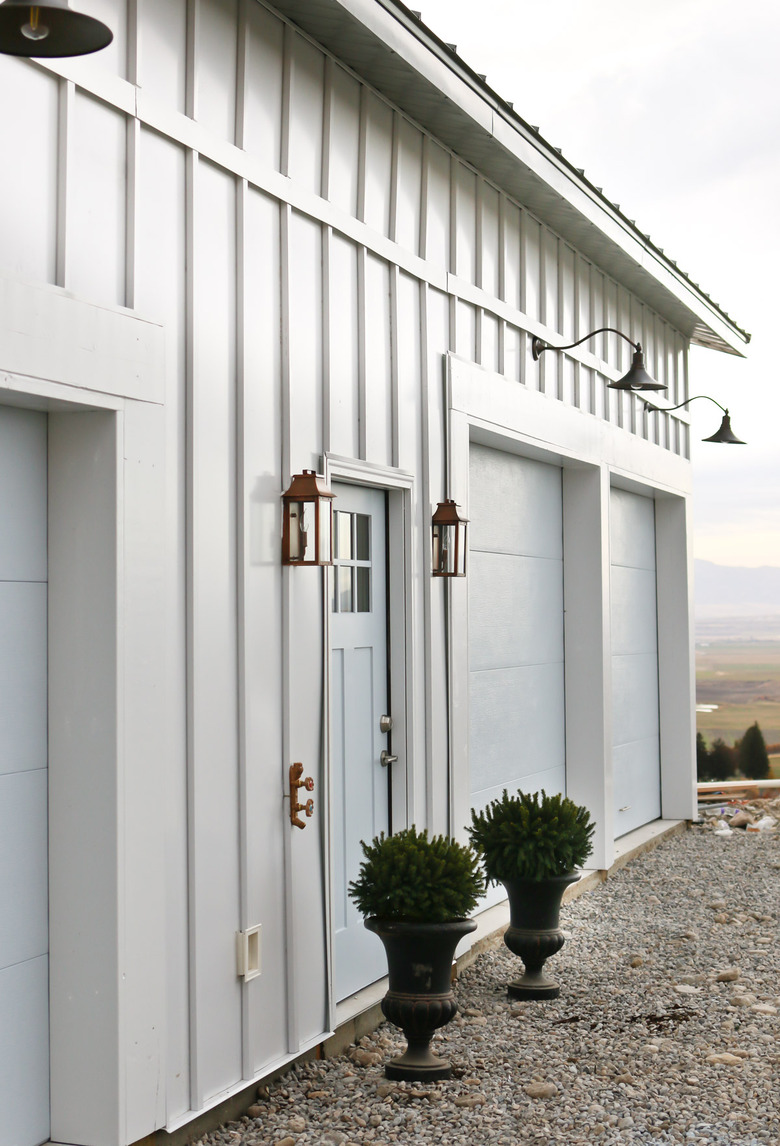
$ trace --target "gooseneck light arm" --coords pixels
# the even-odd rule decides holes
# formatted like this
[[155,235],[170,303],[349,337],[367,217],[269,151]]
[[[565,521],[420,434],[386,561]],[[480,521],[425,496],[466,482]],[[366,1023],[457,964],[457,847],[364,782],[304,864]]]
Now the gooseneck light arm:
[[723,413],[721,425],[714,434],[704,439],[703,441],[730,444],[745,444],[743,440],[737,438],[731,428],[729,411],[713,398],[704,394],[693,396],[674,406],[668,407],[659,407],[645,400],[644,405],[645,411],[655,411],[667,413],[681,408],[698,399],[703,398],[715,404]]
[[658,407],[645,400],[644,405],[646,410],[659,410],[666,413],[679,409],[698,399],[703,398],[712,402],[727,416],[729,411],[713,398],[707,395],[695,395],[674,406],[668,407]]
[[607,332],[617,334],[626,341],[637,351],[641,351],[641,344],[633,342],[630,338],[621,331],[610,327],[604,327],[591,332],[574,342],[563,346],[554,346],[546,343],[538,337],[534,337],[532,341],[532,358],[537,361],[542,353],[548,350],[566,350],[577,346],[598,334]]

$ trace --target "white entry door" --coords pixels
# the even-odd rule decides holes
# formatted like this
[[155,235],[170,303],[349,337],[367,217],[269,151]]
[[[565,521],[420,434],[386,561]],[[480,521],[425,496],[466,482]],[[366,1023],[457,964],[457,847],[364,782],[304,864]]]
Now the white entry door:
[[613,487],[610,499],[612,678],[613,684],[613,781],[615,805],[615,836],[620,836],[659,817],[661,813],[657,619],[655,528],[654,500]]
[[393,766],[382,762],[382,751],[387,752],[388,734],[382,731],[382,717],[388,715],[386,552],[385,494],[379,490],[334,483],[334,565],[332,570],[331,665],[331,730],[333,863],[334,877],[334,970],[336,999],[343,999],[385,975],[386,965],[381,942],[363,927],[363,920],[347,893],[348,882],[356,878],[363,857],[360,842],[389,829],[389,788]]
[[47,749],[47,426],[45,414],[0,406],[0,684],[0,1142],[5,1146],[35,1146],[49,1138],[48,874]]

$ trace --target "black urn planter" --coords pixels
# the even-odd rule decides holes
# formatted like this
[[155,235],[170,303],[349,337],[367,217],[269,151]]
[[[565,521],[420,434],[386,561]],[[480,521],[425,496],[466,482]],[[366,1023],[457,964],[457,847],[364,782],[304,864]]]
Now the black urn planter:
[[435,1030],[447,1024],[458,1011],[451,987],[451,970],[454,953],[460,939],[476,929],[476,921],[467,919],[438,923],[420,923],[368,918],[364,925],[381,939],[385,948],[388,963],[389,989],[381,1003],[382,1011],[388,1020],[403,1030],[408,1046],[404,1054],[386,1064],[385,1074],[388,1078],[415,1081],[439,1080],[451,1077],[451,1063],[433,1054],[429,1044]]
[[510,951],[521,958],[525,966],[525,972],[520,979],[509,984],[507,990],[511,997],[523,999],[553,999],[560,995],[560,986],[542,972],[546,960],[561,949],[565,940],[558,923],[562,898],[567,887],[578,880],[579,876],[573,873],[539,880],[527,879],[503,880],[510,906],[510,924],[504,936],[504,942]]

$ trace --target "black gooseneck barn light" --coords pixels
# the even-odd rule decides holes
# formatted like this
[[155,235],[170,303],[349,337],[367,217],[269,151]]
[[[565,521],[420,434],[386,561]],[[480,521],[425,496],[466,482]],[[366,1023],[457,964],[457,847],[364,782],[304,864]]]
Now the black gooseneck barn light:
[[621,379],[608,383],[608,388],[635,392],[644,391],[666,391],[666,386],[654,380],[647,372],[645,368],[642,348],[639,342],[635,342],[621,331],[614,328],[604,327],[593,331],[574,342],[563,346],[554,346],[546,343],[538,337],[533,338],[531,346],[533,360],[537,362],[541,354],[548,350],[566,350],[576,346],[598,334],[606,332],[614,333],[628,342],[634,349],[633,361],[629,370]]
[[83,55],[98,51],[112,42],[113,34],[109,28],[96,18],[70,10],[68,0],[49,0],[44,4],[30,4],[28,0],[4,0],[0,5],[0,53],[23,57],[50,58]]
[[703,398],[715,404],[723,413],[721,424],[717,431],[712,435],[701,440],[708,442],[731,444],[747,444],[742,440],[736,437],[731,428],[729,411],[713,398],[707,395],[695,395],[673,407],[658,407],[645,400],[644,405],[645,411],[660,410],[665,413],[676,410],[698,399]]

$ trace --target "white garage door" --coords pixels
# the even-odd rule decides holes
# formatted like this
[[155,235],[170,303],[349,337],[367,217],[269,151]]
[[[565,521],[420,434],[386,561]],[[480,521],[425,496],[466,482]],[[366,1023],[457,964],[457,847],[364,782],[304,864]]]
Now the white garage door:
[[565,728],[564,695],[562,494],[560,468],[473,444],[470,453],[469,517],[470,523],[469,616],[470,741],[471,803],[478,810],[506,789],[561,793],[565,787]]
[[42,414],[0,406],[0,686],[0,1142],[5,1146],[35,1146],[49,1138],[48,928],[47,821],[47,627],[46,417]]
[[616,838],[659,817],[661,813],[659,727],[656,574],[654,501],[613,487],[610,500],[611,594],[613,725],[613,755]]

